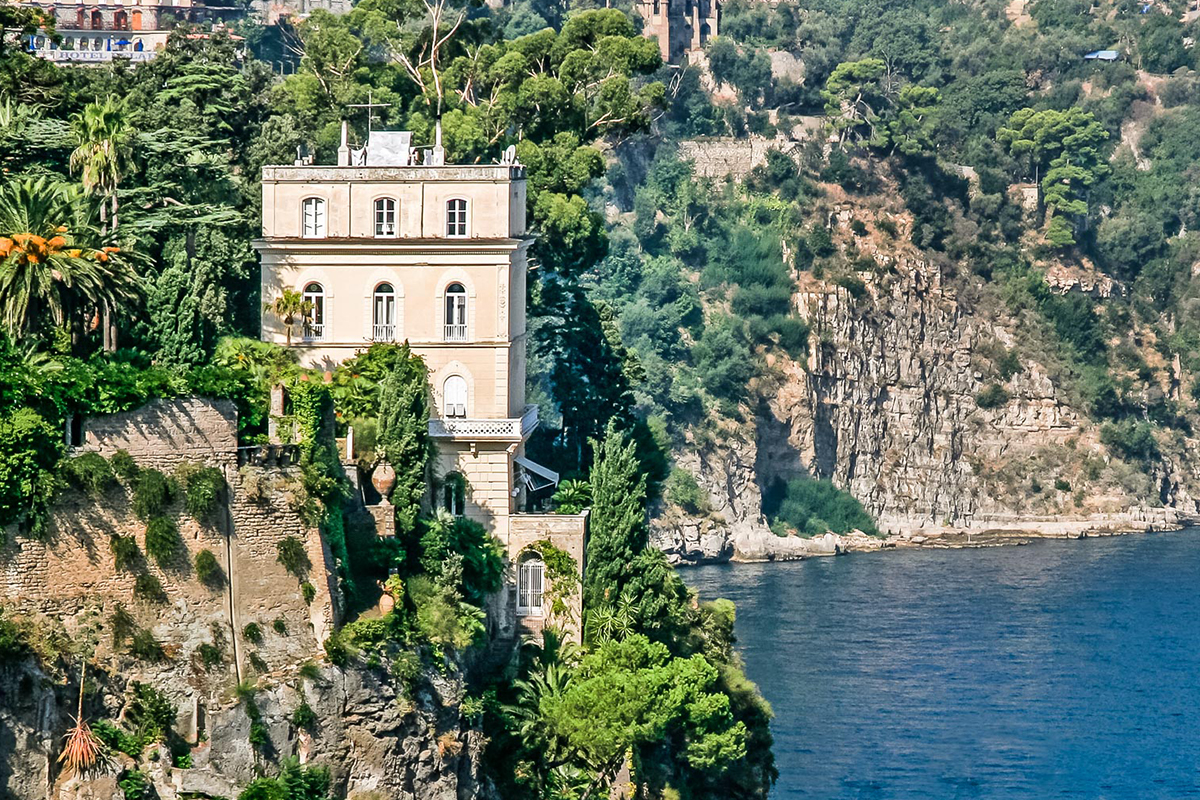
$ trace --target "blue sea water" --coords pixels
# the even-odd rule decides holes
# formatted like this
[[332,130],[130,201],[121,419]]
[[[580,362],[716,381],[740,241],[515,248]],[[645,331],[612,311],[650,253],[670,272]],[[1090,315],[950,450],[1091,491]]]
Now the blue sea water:
[[1021,547],[887,552],[774,564],[708,566],[683,571],[684,579],[706,598],[727,597],[738,603],[736,631],[748,673],[773,706],[776,761],[780,776],[772,798],[849,798],[867,800],[922,798],[1200,798],[1200,528],[1178,532],[1069,541],[1047,540]]

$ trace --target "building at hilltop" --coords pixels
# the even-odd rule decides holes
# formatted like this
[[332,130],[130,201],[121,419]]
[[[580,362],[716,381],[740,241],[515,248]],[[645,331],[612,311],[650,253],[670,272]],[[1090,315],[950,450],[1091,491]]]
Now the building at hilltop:
[[42,32],[25,37],[24,46],[32,54],[59,63],[100,63],[123,59],[135,62],[149,60],[165,46],[172,27],[178,21],[193,21],[199,7],[191,0],[79,0],[65,3],[37,0],[15,4],[22,7],[39,9],[53,17],[61,42],[56,43]]
[[432,392],[430,433],[437,445],[435,507],[477,520],[506,544],[513,567],[510,608],[529,625],[547,615],[545,565],[530,545],[546,540],[572,555],[582,568],[586,516],[524,514],[536,492],[548,492],[559,476],[525,457],[525,444],[539,423],[537,406],[525,403],[527,250],[525,169],[508,153],[502,164],[446,165],[441,147],[416,150],[409,132],[373,132],[363,149],[349,148],[344,127],[337,165],[297,164],[263,167],[262,237],[254,243],[261,256],[261,297],[266,304],[290,289],[302,294],[312,311],[289,332],[282,319],[265,312],[260,338],[295,349],[303,365],[327,369],[378,342],[407,342],[426,363]]
[[712,37],[717,36],[720,13],[720,0],[637,0],[634,7],[643,20],[643,32],[645,36],[657,38],[663,60],[669,63],[679,63],[685,55],[700,51]]

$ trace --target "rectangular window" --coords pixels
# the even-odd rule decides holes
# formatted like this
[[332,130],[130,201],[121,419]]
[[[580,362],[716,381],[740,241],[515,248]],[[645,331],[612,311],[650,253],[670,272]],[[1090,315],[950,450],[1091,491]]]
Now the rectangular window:
[[326,236],[326,222],[325,201],[319,198],[307,198],[302,203],[303,233],[303,238],[322,238]]
[[396,201],[391,198],[383,198],[375,200],[375,237],[393,237],[397,236],[396,223]]
[[462,199],[453,199],[448,202],[447,207],[447,237],[467,237],[467,201]]

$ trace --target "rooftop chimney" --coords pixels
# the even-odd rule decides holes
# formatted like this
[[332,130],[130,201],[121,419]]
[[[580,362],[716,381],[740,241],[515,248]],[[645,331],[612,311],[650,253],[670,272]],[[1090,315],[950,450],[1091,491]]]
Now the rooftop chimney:
[[348,122],[342,119],[341,128],[341,143],[338,149],[338,166],[350,166],[351,162],[350,149],[348,143]]

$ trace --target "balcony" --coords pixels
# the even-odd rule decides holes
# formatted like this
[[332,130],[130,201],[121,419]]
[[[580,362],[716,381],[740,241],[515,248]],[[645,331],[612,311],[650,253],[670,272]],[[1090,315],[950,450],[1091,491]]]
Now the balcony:
[[394,324],[374,324],[372,330],[372,341],[377,342],[394,342],[396,333]]
[[435,438],[445,439],[519,441],[529,436],[539,424],[537,405],[528,405],[521,418],[476,419],[454,418],[429,419],[429,435]]
[[463,324],[445,324],[445,342],[468,342],[467,325]]
[[316,323],[306,322],[304,326],[303,337],[304,341],[309,342],[317,342],[325,340],[326,330],[326,325],[323,323]]

